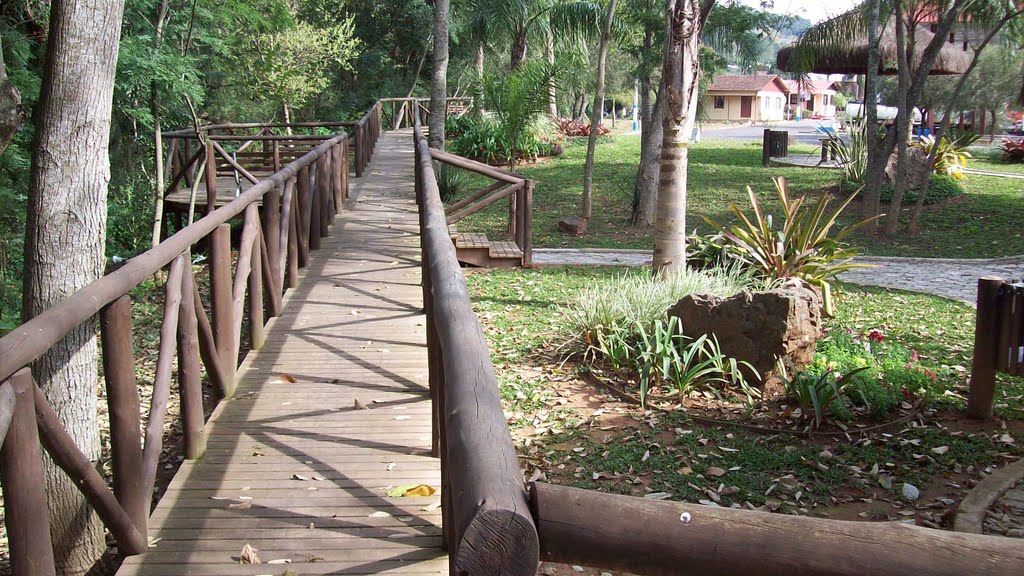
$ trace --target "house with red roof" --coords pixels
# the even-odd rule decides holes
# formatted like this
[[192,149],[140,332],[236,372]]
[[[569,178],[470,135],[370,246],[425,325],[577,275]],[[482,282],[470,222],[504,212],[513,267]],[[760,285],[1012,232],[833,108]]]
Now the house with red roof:
[[776,75],[722,75],[717,77],[707,91],[705,106],[707,117],[710,121],[753,122],[780,121],[786,118],[786,104],[789,98],[789,88],[785,80]]
[[[810,112],[810,117],[821,118],[834,118],[837,111],[833,100],[839,89],[836,82],[825,80],[813,80],[802,84],[794,80],[788,80],[787,84],[789,92],[789,103],[788,110],[790,118],[795,118],[798,108]],[[808,117],[808,114],[801,114],[801,117]]]

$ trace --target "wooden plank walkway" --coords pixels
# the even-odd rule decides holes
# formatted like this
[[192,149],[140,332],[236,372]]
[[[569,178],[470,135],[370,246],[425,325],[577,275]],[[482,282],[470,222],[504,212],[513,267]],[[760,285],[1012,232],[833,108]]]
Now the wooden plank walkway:
[[[283,575],[287,569],[296,574],[448,574],[447,559],[441,549],[439,496],[390,498],[386,493],[391,487],[420,483],[440,487],[439,461],[429,456],[431,432],[422,294],[420,284],[418,220],[413,194],[413,159],[411,135],[405,131],[384,134],[363,179],[352,179],[351,198],[297,287],[286,295],[283,314],[269,323],[265,348],[249,354],[239,369],[240,382],[236,398],[219,406],[207,426],[209,449],[204,459],[183,464],[153,514],[149,533],[155,544],[147,554],[126,559],[118,575]],[[241,565],[240,556],[245,543],[255,547],[262,562],[290,560],[288,565]]]

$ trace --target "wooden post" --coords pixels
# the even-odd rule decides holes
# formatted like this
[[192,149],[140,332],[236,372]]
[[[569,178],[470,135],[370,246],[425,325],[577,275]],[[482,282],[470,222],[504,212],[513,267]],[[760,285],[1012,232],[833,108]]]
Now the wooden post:
[[103,352],[102,358],[106,384],[110,429],[110,437],[113,478],[113,491],[118,501],[141,532],[146,533],[151,498],[142,482],[141,474],[143,457],[140,434],[141,427],[140,402],[134,367],[132,340],[131,298],[124,295],[101,310],[101,336]]
[[326,173],[326,177],[324,182],[323,191],[326,199],[325,204],[329,207],[327,215],[328,216],[325,229],[333,225],[333,221],[337,214],[339,209],[335,201],[335,196],[333,192],[335,171],[333,154],[329,147],[322,156]]
[[281,196],[281,187],[274,186],[263,196],[262,227],[265,240],[266,255],[270,264],[270,277],[263,280],[280,295],[282,287],[280,282],[281,276],[280,248]]
[[298,266],[305,269],[309,264],[311,207],[309,189],[309,175],[310,171],[308,165],[299,169],[297,181],[298,243]]
[[207,196],[207,213],[211,213],[216,209],[217,187],[217,167],[216,152],[210,140],[205,147],[206,159],[206,169],[204,179],[205,179]]
[[991,277],[983,277],[978,280],[978,290],[974,354],[968,394],[967,413],[969,417],[979,419],[990,419],[993,415],[996,363],[1000,324],[999,320],[999,292],[1005,282],[1001,278]]
[[16,397],[12,385],[4,383],[0,383],[0,447],[2,447],[13,416],[16,403]]
[[763,130],[762,151],[762,164],[765,168],[769,166],[770,153],[771,139],[771,130],[767,128]]
[[275,174],[281,170],[281,164],[280,145],[279,140],[274,139],[273,141],[273,170]]
[[585,565],[600,569],[659,576],[684,574],[701,575],[785,576],[901,576],[923,573],[932,576],[998,576],[1021,573],[1024,562],[1024,546],[1010,538],[951,532],[889,522],[865,522],[843,521],[648,499],[538,483],[530,485],[530,507],[535,516],[543,561]]
[[332,189],[336,213],[341,213],[344,200],[343,179],[342,144],[336,144],[330,149],[332,165]]
[[265,342],[264,294],[262,256],[262,243],[257,241],[252,244],[251,268],[248,278],[248,298],[249,332],[250,344],[253,350],[258,350],[262,348]]
[[177,334],[179,389],[183,435],[184,455],[186,459],[193,460],[202,457],[206,450],[205,423],[203,405],[201,371],[199,353],[197,312],[194,299],[189,296],[192,291],[193,278],[189,252],[186,252],[182,278],[182,297],[178,312],[179,316]]
[[349,183],[350,161],[350,152],[349,139],[346,138],[342,143],[342,168],[341,172],[342,176],[343,200],[347,200],[349,197]]
[[231,232],[229,224],[221,224],[210,234],[210,263],[209,267],[211,292],[211,310],[213,318],[213,332],[217,347],[220,364],[231,382],[225,382],[225,394],[228,398],[232,397],[235,389],[235,373],[237,366],[237,360],[234,356],[235,344],[233,340],[232,289],[231,264]]
[[364,155],[364,141],[365,137],[362,123],[355,126],[355,144],[356,150],[355,173],[357,178],[362,177],[364,164],[365,160]]
[[319,187],[319,181],[322,174],[319,169],[318,162],[310,163],[310,183],[308,187],[311,207],[310,212],[310,221],[308,238],[310,250],[316,250],[320,248],[322,235],[321,228],[323,220],[321,212],[323,210],[321,194],[318,193]]
[[533,247],[532,234],[532,226],[533,222],[532,213],[532,204],[534,185],[533,180],[527,180],[521,193],[524,197],[522,209],[523,213],[522,219],[524,229],[522,234],[524,243],[521,249],[523,253],[522,265],[528,267],[532,266],[532,251]]
[[283,294],[287,280],[287,272],[289,272],[290,260],[296,257],[294,245],[295,240],[294,225],[295,213],[294,215],[296,178],[289,178],[285,184],[281,204],[279,243],[279,268],[281,276],[279,282]]
[[265,236],[260,232],[257,244],[260,244],[260,262],[253,262],[251,266],[255,267],[258,265],[262,266],[263,292],[265,298],[267,315],[270,317],[278,317],[281,313],[281,293],[275,289],[273,283],[265,280],[272,276],[269,258],[267,254],[267,245]]
[[[221,365],[213,332],[206,314],[197,285],[193,280],[192,287],[194,306],[198,323],[199,349],[201,357],[211,380],[220,393],[222,398],[230,398],[225,383],[232,380]],[[183,298],[189,296],[184,293]]]
[[296,198],[293,196],[292,201],[293,208],[290,212],[288,220],[287,269],[287,288],[292,289],[297,287],[298,283],[298,235],[298,211],[295,209],[298,203]]
[[29,368],[22,368],[7,383],[13,387],[15,398],[15,409],[5,441],[0,448],[0,479],[4,492],[5,523],[7,531],[11,567],[15,575],[52,576],[56,573],[47,510],[43,469],[34,404],[34,384]]
[[329,188],[330,184],[330,171],[326,154],[317,159],[317,172],[315,189],[320,201],[320,214],[321,218],[320,227],[320,231],[321,237],[326,237],[329,233],[329,228],[333,215],[331,211],[331,197]]

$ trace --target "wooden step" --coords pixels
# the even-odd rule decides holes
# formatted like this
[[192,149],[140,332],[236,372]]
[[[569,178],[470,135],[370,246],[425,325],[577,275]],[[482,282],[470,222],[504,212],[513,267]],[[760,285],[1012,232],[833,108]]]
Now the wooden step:
[[478,249],[490,248],[491,243],[485,234],[479,233],[461,233],[456,236],[455,240],[456,248]]
[[495,242],[491,242],[489,255],[493,259],[513,259],[521,261],[523,256],[522,250],[512,241],[497,241]]

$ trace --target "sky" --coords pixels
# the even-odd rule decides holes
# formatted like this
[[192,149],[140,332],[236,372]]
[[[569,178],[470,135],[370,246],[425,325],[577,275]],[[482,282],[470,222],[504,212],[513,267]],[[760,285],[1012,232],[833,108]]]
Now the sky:
[[[770,10],[778,13],[802,16],[814,23],[824,20],[844,12],[858,4],[860,0],[774,0],[774,7]],[[744,4],[754,7],[760,7],[762,0],[739,0]]]

